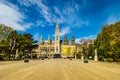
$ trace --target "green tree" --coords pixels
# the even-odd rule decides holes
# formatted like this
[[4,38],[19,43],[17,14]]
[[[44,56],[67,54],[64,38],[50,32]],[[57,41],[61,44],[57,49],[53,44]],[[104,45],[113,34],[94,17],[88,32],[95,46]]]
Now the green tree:
[[12,28],[2,24],[0,24],[0,41],[6,38],[7,38],[7,36],[14,30]]
[[90,44],[88,48],[88,58],[94,59],[94,51],[95,49],[94,44]]
[[120,44],[120,22],[117,22],[117,23],[109,25],[107,25],[103,26],[102,30],[98,35],[95,41],[95,46],[98,50],[99,58],[101,60],[105,58],[109,61],[117,61],[120,57],[120,48],[119,50]]
[[2,24],[0,24],[0,59],[2,59],[6,58],[7,60],[8,54],[7,54],[9,51],[9,41],[7,41],[7,39],[8,35],[14,30],[12,28]]
[[[6,28],[5,29],[8,29],[6,30],[2,32],[2,31],[1,29],[1,34],[0,39],[1,37],[0,46],[0,58],[3,59],[10,59],[8,60],[12,59],[16,59],[17,55],[21,57],[24,56],[24,52],[25,50],[29,50],[29,53],[31,53],[32,49],[39,46],[36,44],[38,42],[34,40],[31,34],[27,33],[22,34],[18,34],[16,30],[12,30],[11,32],[11,27],[9,31],[9,27],[7,28],[7,26],[3,26],[3,25],[1,26]],[[6,31],[6,35],[4,32]],[[2,35],[3,34],[5,35]]]

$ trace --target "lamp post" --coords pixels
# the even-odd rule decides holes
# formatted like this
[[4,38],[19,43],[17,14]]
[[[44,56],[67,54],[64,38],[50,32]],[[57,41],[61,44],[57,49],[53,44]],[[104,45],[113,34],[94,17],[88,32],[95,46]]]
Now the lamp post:
[[46,47],[45,54],[45,58],[49,57],[48,56],[48,49]]
[[25,57],[24,62],[27,63],[29,62],[28,57],[28,50],[25,50],[24,53]]

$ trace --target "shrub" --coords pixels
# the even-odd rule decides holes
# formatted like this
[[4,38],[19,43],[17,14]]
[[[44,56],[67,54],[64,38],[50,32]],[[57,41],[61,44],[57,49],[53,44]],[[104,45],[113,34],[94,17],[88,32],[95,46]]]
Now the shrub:
[[109,62],[113,62],[114,60],[111,58],[107,58],[108,63]]

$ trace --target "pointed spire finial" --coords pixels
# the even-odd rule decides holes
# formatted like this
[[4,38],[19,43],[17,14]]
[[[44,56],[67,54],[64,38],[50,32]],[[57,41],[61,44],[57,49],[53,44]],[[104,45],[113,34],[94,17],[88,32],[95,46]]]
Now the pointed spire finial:
[[75,40],[73,33],[72,35],[72,40]]
[[60,22],[57,20],[56,23],[57,24]]
[[50,40],[50,35],[48,35],[48,40]]
[[59,30],[59,24],[60,23],[56,22],[56,32],[55,33],[59,34],[60,33]]
[[57,20],[56,25],[57,28],[59,24]]
[[41,34],[40,40],[42,40],[43,39]]
[[72,33],[71,44],[74,45],[75,43],[75,38],[73,34]]
[[41,34],[40,41],[41,46],[43,43],[43,38]]
[[64,39],[66,42],[67,38],[67,37],[68,36],[64,35]]

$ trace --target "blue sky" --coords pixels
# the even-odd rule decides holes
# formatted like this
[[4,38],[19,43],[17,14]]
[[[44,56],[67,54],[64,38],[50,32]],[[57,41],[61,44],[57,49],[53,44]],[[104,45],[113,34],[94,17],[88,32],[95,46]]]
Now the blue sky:
[[0,0],[0,24],[4,24],[10,26],[14,29],[18,31],[20,33],[30,33],[33,35],[34,39],[38,40],[40,39],[40,35],[42,35],[44,40],[46,40],[48,39],[48,35],[50,35],[52,40],[54,39],[54,36],[56,23],[58,20],[60,27],[60,32],[61,38],[62,40],[65,33],[70,41],[72,34],[74,34],[77,43],[81,38],[93,39],[96,38],[97,34],[101,31],[102,26],[106,24],[110,24],[120,21],[120,0]]

